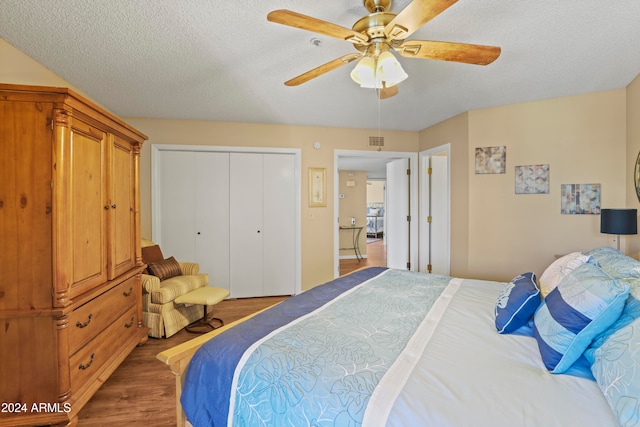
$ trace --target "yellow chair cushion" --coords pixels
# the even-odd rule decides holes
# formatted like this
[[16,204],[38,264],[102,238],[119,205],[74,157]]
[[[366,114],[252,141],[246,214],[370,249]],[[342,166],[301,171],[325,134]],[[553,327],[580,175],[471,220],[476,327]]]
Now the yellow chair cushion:
[[229,295],[229,291],[225,289],[217,287],[204,286],[177,297],[174,302],[178,304],[191,304],[214,305],[225,299]]

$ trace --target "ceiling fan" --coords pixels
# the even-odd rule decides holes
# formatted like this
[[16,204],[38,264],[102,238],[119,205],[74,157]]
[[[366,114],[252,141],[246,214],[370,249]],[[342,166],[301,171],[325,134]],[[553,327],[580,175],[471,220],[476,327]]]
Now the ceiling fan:
[[370,13],[357,21],[351,29],[335,24],[288,10],[278,10],[270,12],[266,17],[269,21],[314,32],[347,41],[352,43],[358,52],[344,55],[285,82],[286,86],[296,86],[356,60],[361,59],[350,75],[362,87],[376,88],[381,99],[388,98],[397,94],[397,84],[408,77],[391,51],[395,52],[404,57],[442,60],[481,65],[487,65],[497,59],[501,52],[500,47],[461,43],[405,39],[429,21],[458,1],[456,0],[414,0],[402,11],[398,14],[390,12],[392,0],[363,0],[364,6]]

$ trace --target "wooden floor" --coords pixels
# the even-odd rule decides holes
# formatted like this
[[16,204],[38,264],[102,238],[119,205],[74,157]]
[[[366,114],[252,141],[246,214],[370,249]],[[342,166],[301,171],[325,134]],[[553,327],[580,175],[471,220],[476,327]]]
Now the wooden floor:
[[[156,359],[156,355],[164,350],[189,340],[197,336],[183,330],[168,339],[157,339],[151,338],[143,345],[135,349],[98,391],[80,412],[78,426],[172,426],[176,425],[175,404],[175,378],[167,366]],[[287,297],[265,297],[244,299],[226,300],[211,308],[211,314],[229,323],[281,301]]]
[[356,259],[341,259],[339,273],[341,276],[353,271],[364,267],[377,266],[386,266],[386,246],[381,238],[380,240],[367,244],[367,257],[360,261]]
[[[195,335],[183,331],[167,339],[159,339],[149,338],[146,344],[136,348],[104,384],[80,412],[78,426],[82,427],[95,426],[175,426],[175,379],[169,368],[156,359],[156,355],[164,350],[192,339]],[[254,298],[225,300],[210,309],[211,314],[229,323],[281,301],[287,297]],[[386,266],[386,245],[380,240],[367,245],[367,257],[359,262],[355,260],[340,260],[340,276],[367,266]]]

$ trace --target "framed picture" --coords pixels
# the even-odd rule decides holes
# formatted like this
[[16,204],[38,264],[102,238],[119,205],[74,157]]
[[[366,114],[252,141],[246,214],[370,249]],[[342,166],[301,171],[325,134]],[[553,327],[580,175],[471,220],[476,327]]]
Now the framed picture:
[[475,174],[504,174],[506,171],[506,146],[496,146],[494,147],[477,147],[475,150]]
[[599,215],[601,208],[601,184],[561,184],[561,214],[568,214],[572,215],[579,214],[584,214]]
[[549,194],[549,167],[548,163],[543,165],[531,165],[515,166],[515,194]]
[[309,207],[326,207],[326,168],[309,168]]

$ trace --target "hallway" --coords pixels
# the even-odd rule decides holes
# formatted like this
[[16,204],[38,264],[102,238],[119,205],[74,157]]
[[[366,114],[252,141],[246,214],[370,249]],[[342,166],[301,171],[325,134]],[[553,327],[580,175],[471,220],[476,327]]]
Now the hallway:
[[341,259],[339,271],[341,276],[361,268],[373,266],[386,266],[386,246],[383,239],[367,244],[367,257],[360,261],[356,259]]

